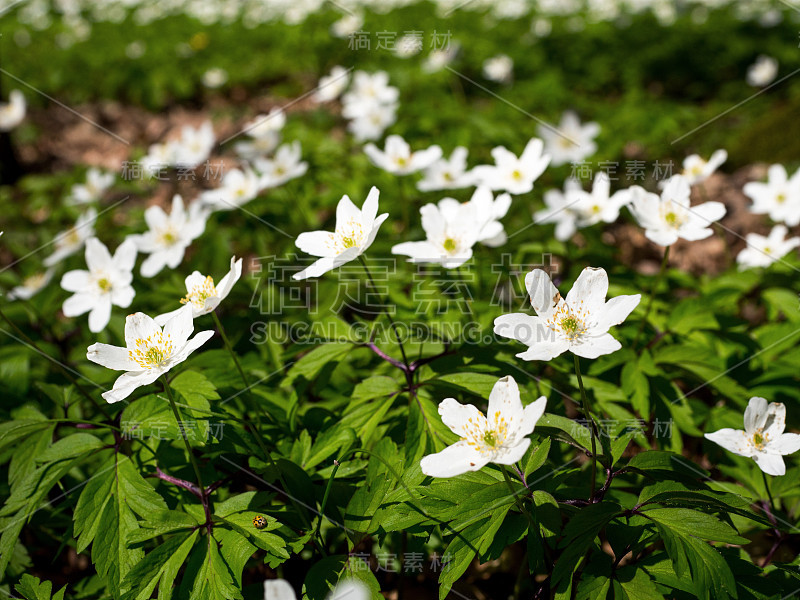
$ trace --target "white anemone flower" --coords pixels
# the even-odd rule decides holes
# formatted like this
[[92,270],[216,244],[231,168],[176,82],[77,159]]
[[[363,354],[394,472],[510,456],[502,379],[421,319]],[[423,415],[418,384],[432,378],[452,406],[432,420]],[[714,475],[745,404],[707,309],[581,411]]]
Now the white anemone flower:
[[77,219],[75,225],[69,229],[57,235],[54,242],[55,250],[51,255],[44,259],[43,264],[48,267],[54,266],[70,256],[81,250],[88,239],[94,237],[95,233],[94,228],[97,216],[95,208],[90,208]]
[[512,59],[508,55],[501,54],[487,59],[483,62],[482,68],[483,76],[488,80],[500,83],[506,83],[510,82],[513,76],[513,70],[514,64]]
[[800,246],[800,237],[785,238],[789,230],[784,225],[776,225],[767,236],[751,233],[746,236],[747,247],[737,255],[736,259],[740,269],[759,267],[766,267],[781,259],[794,249]]
[[152,277],[161,271],[165,266],[174,269],[179,266],[189,245],[204,232],[208,215],[206,210],[201,207],[200,203],[194,203],[186,210],[181,196],[176,194],[173,198],[171,213],[167,214],[160,206],[151,206],[145,211],[144,218],[150,230],[145,233],[130,236],[136,244],[139,252],[150,255],[141,264],[140,272],[143,277]]
[[386,138],[385,148],[383,152],[371,143],[365,145],[364,151],[374,165],[390,173],[397,175],[403,175],[415,173],[430,166],[442,156],[442,149],[436,144],[426,149],[412,152],[408,143],[400,135],[391,135]]
[[320,78],[317,88],[312,97],[317,102],[321,103],[333,101],[340,97],[350,82],[350,70],[338,65],[332,68],[329,74]]
[[185,306],[170,320],[163,327],[159,327],[152,318],[141,312],[130,315],[126,318],[125,333],[126,348],[100,343],[92,344],[87,351],[87,359],[107,368],[124,372],[115,382],[112,389],[103,393],[102,397],[111,404],[123,400],[139,387],[152,383],[160,376],[187,359],[190,354],[209,340],[214,334],[212,330],[198,332],[193,338],[189,339],[194,330],[191,306]]
[[752,396],[744,413],[744,430],[725,428],[712,433],[705,434],[706,438],[735,454],[753,459],[764,473],[775,476],[785,475],[785,465],[782,457],[800,450],[800,434],[784,433],[786,413],[785,406],[781,403],[768,403],[766,399]]
[[773,221],[786,223],[789,227],[800,224],[800,169],[790,179],[784,166],[776,163],[769,168],[767,182],[749,182],[744,185],[743,192],[754,202],[750,210],[755,214],[768,214]]
[[595,122],[582,124],[577,114],[572,111],[566,111],[562,116],[561,120],[556,129],[539,125],[538,132],[544,143],[546,153],[551,156],[551,164],[555,166],[582,161],[596,153],[597,145],[594,140],[600,132],[600,126]]
[[503,225],[500,221],[507,213],[510,207],[512,200],[510,195],[506,193],[498,195],[496,199],[489,188],[479,185],[468,202],[463,203],[451,198],[444,198],[437,204],[446,221],[453,222],[459,218],[459,212],[474,209],[473,215],[476,221],[477,235],[475,240],[489,247],[499,247],[507,241],[507,237]]
[[420,208],[422,227],[426,235],[426,240],[400,243],[391,248],[392,254],[409,256],[408,262],[440,264],[446,268],[458,268],[473,256],[473,247],[481,235],[483,224],[479,219],[477,206],[469,202],[462,204],[452,199],[443,199],[438,205],[430,203]]
[[764,55],[760,55],[752,65],[748,68],[746,78],[748,85],[755,87],[765,87],[774,81],[778,73],[779,67],[778,61],[772,57]]
[[367,105],[358,107],[358,110],[350,111],[345,107],[342,114],[349,119],[348,128],[357,142],[380,139],[385,130],[396,122],[397,103],[384,104],[372,103]]
[[504,315],[494,320],[494,332],[500,336],[517,340],[528,346],[528,350],[515,356],[524,360],[551,360],[568,350],[578,356],[590,359],[615,352],[621,348],[621,344],[608,332],[610,328],[623,322],[640,302],[640,294],[618,296],[606,301],[609,282],[605,269],[587,267],[582,271],[564,300],[546,272],[537,268],[526,275],[525,282],[536,316],[520,313]]
[[695,185],[704,181],[714,173],[727,159],[727,152],[723,149],[714,151],[707,161],[695,153],[685,158],[683,162],[683,170],[681,174],[686,178],[690,185]]
[[9,103],[0,103],[0,131],[9,131],[15,128],[24,120],[26,113],[26,101],[24,95],[18,90],[12,90],[9,95]]
[[[191,305],[193,318],[208,314],[215,310],[224,299],[228,296],[234,285],[241,278],[242,266],[242,260],[232,256],[230,263],[230,271],[216,284],[211,276],[204,276],[196,270],[184,280],[187,292],[186,296],[179,301],[184,305]],[[158,325],[162,326],[179,312],[183,306],[173,311],[156,316],[155,321]]]
[[550,156],[543,154],[544,144],[539,138],[532,138],[527,144],[522,154],[518,157],[507,149],[501,146],[494,148],[491,153],[495,161],[495,165],[483,165],[475,167],[472,172],[478,183],[489,186],[492,190],[504,190],[514,195],[525,194],[532,191],[536,180],[544,172],[550,161]]
[[242,169],[232,169],[223,176],[220,187],[202,192],[199,198],[202,205],[212,210],[230,210],[241,207],[256,197],[260,190],[260,177],[251,169],[246,168]]
[[260,185],[261,189],[276,187],[305,174],[308,169],[308,163],[301,160],[302,156],[302,150],[299,140],[294,142],[281,145],[272,159],[256,159],[253,166],[261,175]]
[[342,98],[344,106],[343,115],[348,118],[353,118],[362,110],[365,105],[391,105],[397,103],[399,96],[399,91],[396,87],[389,85],[389,77],[386,71],[377,71],[373,73],[368,73],[364,71],[354,71],[351,88]]
[[345,194],[338,203],[336,213],[336,224],[334,232],[318,231],[301,233],[296,240],[296,245],[300,250],[320,258],[307,268],[292,276],[296,281],[312,277],[318,277],[327,272],[351,261],[363,254],[373,242],[381,225],[388,217],[388,213],[377,215],[380,191],[373,185],[360,211]]
[[581,183],[577,179],[569,178],[565,182],[563,191],[555,189],[547,190],[544,195],[545,208],[534,213],[533,218],[535,223],[555,223],[555,238],[560,241],[568,241],[577,231],[581,214],[576,208],[580,200],[577,193],[582,191]]
[[713,234],[712,224],[725,216],[727,210],[721,202],[707,202],[694,206],[690,205],[690,185],[688,180],[679,174],[669,179],[660,196],[646,191],[637,185],[628,189],[631,201],[629,208],[638,222],[645,230],[645,236],[653,242],[662,246],[670,246],[680,238],[689,241],[705,239]]
[[545,410],[546,397],[542,396],[532,403],[523,407],[518,386],[513,377],[505,376],[496,382],[490,394],[486,416],[473,405],[462,405],[453,398],[447,398],[440,403],[438,410],[444,424],[460,437],[459,441],[438,453],[422,457],[420,464],[423,474],[434,477],[453,477],[467,472],[479,470],[489,463],[511,465],[522,459],[531,442],[529,437]]
[[104,172],[96,168],[91,168],[87,171],[85,184],[76,184],[72,186],[70,194],[67,200],[67,204],[76,205],[88,204],[100,200],[104,192],[113,185],[115,178],[114,173]]
[[[326,598],[326,600],[371,600],[372,596],[368,589],[361,581],[354,579],[343,579],[334,587]],[[278,579],[276,580],[265,580],[264,585],[264,600],[297,600],[297,597],[291,585],[285,580]]]
[[340,38],[346,38],[360,30],[364,23],[364,19],[362,15],[348,10],[348,13],[332,24],[330,30],[333,35]]
[[467,148],[460,146],[454,149],[449,158],[440,158],[424,169],[423,177],[417,184],[418,189],[425,192],[430,191],[458,189],[473,186],[475,177],[467,170],[467,158],[468,152]]
[[111,316],[112,306],[127,308],[131,303],[136,293],[131,285],[133,278],[132,272],[137,254],[136,244],[131,240],[126,240],[117,249],[112,257],[106,246],[96,238],[90,238],[86,243],[85,257],[88,270],[72,270],[62,275],[61,288],[74,294],[64,302],[62,309],[65,316],[74,317],[88,313],[89,330],[94,333],[101,332],[107,326]]
[[261,114],[243,126],[243,131],[250,139],[237,142],[234,146],[235,152],[244,159],[251,160],[261,157],[274,151],[281,142],[281,132],[286,122],[286,116],[282,108],[273,108],[268,115]]
[[621,208],[631,202],[632,196],[628,190],[619,190],[612,195],[610,191],[610,180],[608,175],[601,171],[595,177],[591,192],[587,192],[582,189],[576,190],[569,200],[575,203],[570,207],[577,215],[577,227],[582,228],[594,225],[601,222],[612,223],[618,219]]
[[168,143],[170,166],[193,168],[207,160],[216,141],[211,121],[206,121],[198,127],[184,126],[181,130],[180,138]]
[[47,270],[33,274],[23,279],[21,284],[11,289],[7,296],[9,300],[13,300],[17,299],[24,300],[28,300],[38,293],[48,285],[52,278],[53,274],[52,268]]

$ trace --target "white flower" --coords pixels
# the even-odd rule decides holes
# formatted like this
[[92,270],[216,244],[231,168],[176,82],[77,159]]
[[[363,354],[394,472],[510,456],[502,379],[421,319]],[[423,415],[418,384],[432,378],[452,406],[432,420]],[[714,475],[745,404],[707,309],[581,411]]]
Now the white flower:
[[10,131],[20,124],[25,117],[26,111],[26,103],[24,95],[18,90],[12,90],[9,95],[9,103],[0,103],[0,131]]
[[483,165],[474,168],[472,172],[477,182],[488,186],[494,190],[503,190],[515,195],[529,193],[533,188],[533,184],[546,168],[550,161],[550,157],[543,153],[543,143],[540,139],[532,138],[527,144],[520,158],[502,146],[494,148],[491,153],[495,161],[495,166]]
[[344,91],[347,87],[350,79],[349,70],[341,66],[337,65],[332,68],[329,75],[321,77],[316,90],[313,96],[314,100],[321,103],[331,101],[337,99]]
[[588,227],[601,222],[612,223],[618,219],[621,208],[630,203],[632,196],[628,190],[620,190],[610,195],[610,181],[608,175],[601,171],[595,177],[591,193],[582,189],[576,190],[570,200],[574,199],[575,203],[571,208],[577,215],[577,220],[576,224],[578,228]]
[[422,67],[423,71],[430,73],[438,72],[453,62],[458,52],[460,46],[456,43],[450,43],[445,48],[432,50],[423,62]]
[[365,145],[364,151],[370,159],[372,163],[390,173],[401,175],[414,173],[430,166],[442,156],[441,148],[435,144],[427,149],[411,152],[409,144],[399,135],[391,135],[386,138],[385,150],[381,151],[372,143]]
[[690,185],[695,185],[704,181],[718,169],[727,159],[727,152],[723,149],[715,150],[707,162],[696,153],[685,158],[683,162],[683,170],[681,174],[685,177]]
[[205,87],[212,89],[219,88],[227,82],[229,77],[228,72],[222,68],[211,68],[204,72],[202,78],[202,82]]
[[766,183],[758,182],[750,182],[744,185],[743,192],[754,202],[750,210],[756,214],[768,214],[773,221],[784,222],[789,226],[795,226],[800,224],[800,169],[789,179],[785,167],[777,164],[771,166],[768,171],[768,179]]
[[[343,579],[331,591],[325,600],[371,600],[372,597],[367,587],[357,579]],[[278,579],[279,580],[265,580],[264,585],[264,600],[297,600],[296,594],[291,586],[287,581]]]
[[345,15],[331,25],[331,31],[335,37],[345,38],[357,32],[364,24],[363,16],[357,13],[349,12],[349,14]]
[[509,56],[501,54],[485,60],[483,64],[483,74],[486,79],[500,83],[506,83],[512,79],[514,62]]
[[766,267],[781,259],[794,249],[800,246],[800,237],[785,238],[789,230],[784,225],[776,225],[767,237],[752,232],[746,236],[747,247],[737,255],[736,260],[741,268]]
[[395,55],[401,58],[407,58],[417,54],[423,49],[423,41],[421,37],[412,33],[409,33],[398,38],[394,45],[394,51]]
[[475,191],[469,201],[465,203],[461,203],[451,198],[442,199],[439,203],[440,209],[446,214],[445,218],[449,220],[451,214],[455,216],[456,212],[468,207],[474,208],[478,228],[477,241],[489,247],[499,247],[508,240],[502,224],[499,220],[507,214],[511,204],[511,196],[507,193],[498,195],[495,200],[490,189],[480,185]]
[[[379,139],[383,134],[385,130],[396,122],[396,118],[397,104],[384,104],[373,103],[360,107],[360,111],[353,111],[353,116],[348,124],[348,129],[353,135],[356,141],[360,142]],[[344,117],[348,116],[347,111],[343,111]]]
[[388,216],[388,212],[377,216],[379,195],[379,189],[372,187],[360,211],[347,195],[343,196],[337,206],[335,231],[332,233],[324,231],[304,232],[297,238],[296,245],[300,250],[320,258],[309,267],[293,276],[296,281],[310,277],[318,277],[329,271],[355,259],[366,251],[373,242],[381,225]]
[[561,120],[556,130],[539,124],[538,131],[543,140],[547,154],[551,156],[551,165],[558,166],[569,163],[579,162],[593,155],[598,148],[594,141],[600,130],[598,123],[590,122],[582,125],[576,113],[572,111],[566,111],[562,116]]
[[64,274],[61,280],[61,288],[74,294],[64,302],[62,310],[66,317],[76,317],[89,311],[89,330],[95,333],[102,331],[110,321],[112,304],[126,309],[131,303],[136,293],[131,285],[133,278],[132,272],[137,254],[136,244],[130,239],[123,242],[117,249],[112,257],[105,245],[93,237],[86,241],[85,259],[88,270],[73,270]]
[[346,118],[355,118],[360,111],[367,105],[379,104],[383,105],[396,103],[400,94],[397,88],[389,85],[389,77],[386,71],[378,71],[370,74],[364,71],[354,71],[353,81],[350,91],[343,96],[344,109],[343,113]]
[[243,131],[250,139],[246,141],[241,141],[234,144],[234,150],[241,157],[248,160],[259,158],[274,151],[281,142],[281,132],[286,122],[285,112],[280,108],[273,108],[268,115],[259,115],[254,119],[244,125]]
[[[191,304],[193,318],[208,314],[216,309],[219,304],[225,299],[241,276],[242,268],[242,260],[232,257],[230,263],[230,271],[215,285],[212,276],[203,276],[200,272],[195,271],[185,279],[187,295],[180,300],[180,304]],[[179,312],[183,306],[173,311],[156,316],[155,321],[158,325],[162,326]]]
[[290,180],[304,175],[308,168],[308,163],[301,160],[302,156],[302,150],[299,140],[294,142],[281,145],[272,159],[255,159],[254,164],[255,169],[261,174],[260,185],[262,189],[280,186]]
[[647,192],[639,186],[633,186],[628,191],[632,200],[629,208],[639,223],[645,230],[645,236],[653,242],[662,246],[670,246],[680,238],[690,241],[705,239],[714,232],[710,227],[712,223],[721,219],[726,213],[725,206],[719,202],[708,202],[692,207],[690,203],[690,186],[688,180],[679,174],[669,179],[660,196]]
[[567,241],[575,234],[578,228],[578,222],[581,218],[581,214],[577,208],[580,199],[576,192],[583,192],[580,182],[572,177],[565,181],[563,194],[560,190],[553,189],[546,191],[544,195],[545,208],[536,212],[533,216],[535,223],[555,223],[555,238],[560,241]]
[[760,55],[755,62],[748,69],[746,79],[748,85],[755,87],[765,87],[774,81],[778,73],[778,61],[772,57]]
[[546,398],[542,396],[527,406],[523,407],[518,386],[513,377],[505,376],[496,382],[489,396],[487,417],[473,405],[463,405],[452,398],[447,398],[440,403],[438,410],[444,424],[460,437],[459,441],[438,453],[423,457],[420,462],[421,470],[425,475],[435,477],[453,477],[467,472],[479,470],[489,463],[511,465],[522,459],[531,442],[529,437],[545,410]]
[[782,403],[768,403],[766,399],[752,396],[744,413],[744,430],[725,428],[712,433],[706,433],[705,437],[733,453],[742,456],[752,458],[764,473],[775,476],[783,476],[786,470],[782,456],[794,453],[800,449],[800,434],[784,433],[786,408]]
[[139,271],[143,277],[152,277],[161,271],[166,265],[173,270],[179,266],[184,256],[186,248],[205,231],[207,213],[199,203],[194,203],[186,211],[181,196],[176,194],[173,198],[172,209],[169,215],[159,206],[151,206],[145,211],[144,218],[150,230],[145,233],[130,236],[136,244],[140,253],[150,254],[143,262]]
[[113,185],[115,178],[113,173],[105,173],[99,169],[95,168],[91,168],[87,171],[85,184],[76,184],[72,186],[70,195],[67,200],[68,204],[75,205],[86,204],[100,200],[104,192]]
[[169,154],[170,158],[169,165],[190,168],[196,167],[208,158],[216,140],[211,122],[206,120],[199,128],[184,126],[181,130],[181,135],[179,139],[168,143]]
[[44,259],[43,264],[48,267],[54,266],[65,259],[81,250],[88,239],[94,237],[95,233],[94,226],[97,218],[97,214],[94,208],[90,208],[77,219],[75,225],[69,229],[57,235],[54,242],[55,250],[51,255]]
[[46,270],[29,276],[22,281],[21,285],[15,287],[10,290],[7,296],[9,300],[19,299],[23,300],[27,300],[31,298],[48,285],[52,278],[53,272],[51,268]]
[[139,312],[126,317],[125,334],[126,348],[100,343],[92,344],[87,351],[87,359],[109,369],[125,371],[114,383],[112,390],[103,393],[102,397],[109,403],[114,403],[124,399],[139,387],[150,384],[160,376],[187,359],[190,354],[210,339],[214,335],[213,331],[198,332],[192,339],[188,339],[193,331],[192,308],[186,305],[161,329],[149,315]]
[[583,270],[564,300],[544,270],[536,269],[526,275],[525,282],[536,317],[521,313],[515,313],[501,316],[494,320],[494,332],[501,336],[517,340],[528,346],[528,350],[515,356],[524,360],[551,360],[568,350],[579,356],[591,359],[620,350],[621,344],[608,332],[611,327],[622,323],[637,306],[641,298],[640,294],[618,296],[606,302],[608,287],[608,277],[604,269],[587,267]]
[[244,170],[232,169],[223,176],[220,187],[202,192],[199,198],[202,204],[212,210],[229,210],[240,207],[250,201],[258,195],[261,185],[260,177],[251,169],[245,168]]
[[424,171],[423,177],[417,184],[417,188],[421,191],[430,191],[465,188],[474,184],[474,176],[466,170],[468,149],[460,146],[455,148],[449,158],[440,158],[427,167]]

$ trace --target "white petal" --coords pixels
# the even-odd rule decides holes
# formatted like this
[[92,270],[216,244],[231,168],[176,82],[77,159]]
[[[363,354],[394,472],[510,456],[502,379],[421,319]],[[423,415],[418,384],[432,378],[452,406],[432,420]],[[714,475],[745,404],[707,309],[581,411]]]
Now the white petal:
[[641,294],[634,295],[625,295],[614,297],[607,302],[602,309],[596,325],[597,331],[607,331],[610,327],[621,324],[639,304],[641,299]]
[[137,247],[134,241],[130,239],[126,239],[116,250],[113,257],[113,261],[116,267],[120,270],[129,272],[133,269],[137,255]]
[[243,259],[239,258],[237,261],[235,257],[231,258],[230,270],[222,279],[216,287],[218,293],[218,297],[220,301],[226,298],[229,294],[234,284],[240,279],[242,271],[242,265]]
[[605,333],[604,334],[587,336],[582,338],[576,343],[571,344],[569,348],[571,352],[581,357],[589,359],[593,359],[603,355],[610,354],[619,350],[623,346],[611,334]]
[[276,580],[264,580],[264,600],[297,600],[296,595],[292,587],[287,581],[280,579]]
[[329,232],[322,231],[302,232],[298,237],[295,243],[298,248],[304,252],[313,256],[322,257],[332,257],[336,255],[336,250],[334,244],[334,234]]
[[515,355],[520,359],[528,361],[537,360],[551,360],[570,349],[569,342],[565,339],[557,339],[550,341],[545,341],[538,343],[526,351]]
[[175,317],[184,307],[182,304],[180,307],[172,311],[165,313],[159,315],[154,318],[155,323],[161,327],[162,327],[171,319]]
[[597,268],[587,267],[582,271],[565,299],[568,306],[575,310],[582,308],[590,313],[602,310],[608,290],[608,277],[606,271],[601,268]]
[[516,340],[530,347],[543,342],[553,341],[553,331],[546,327],[542,319],[523,313],[512,313],[495,318],[493,332],[500,336]]
[[766,437],[774,439],[783,434],[785,428],[786,412],[785,404],[773,402],[768,405],[767,414],[763,427],[763,432]]
[[525,281],[526,288],[530,296],[532,306],[539,316],[546,320],[552,315],[561,299],[560,294],[547,273],[540,269],[536,269],[526,274]]
[[72,292],[78,292],[87,288],[90,281],[90,273],[85,270],[73,270],[65,273],[62,277],[60,285],[64,290]]
[[541,396],[535,401],[524,408],[523,415],[523,422],[521,430],[524,435],[528,435],[533,432],[536,424],[544,413],[546,406],[547,399],[545,396]]
[[800,450],[800,434],[786,433],[777,437],[768,444],[767,449],[770,452],[776,452],[785,455],[792,454]]
[[113,304],[122,308],[126,308],[130,306],[135,296],[135,291],[132,286],[128,285],[127,286],[117,287],[113,288],[111,294],[111,300]]
[[423,457],[420,462],[421,471],[426,475],[443,478],[456,476],[471,471],[476,471],[486,465],[488,461],[482,454],[462,440],[438,453]]
[[717,444],[729,451],[740,456],[750,457],[754,454],[754,449],[746,432],[729,428],[725,428],[711,433],[706,433],[704,437]]
[[377,214],[379,199],[379,191],[377,187],[373,186],[370,191],[362,207],[361,214],[362,224],[366,229],[370,228]]
[[134,361],[130,359],[128,349],[121,347],[100,343],[96,343],[87,348],[87,359],[97,364],[113,370],[119,370],[132,371],[140,369],[139,365]]
[[85,293],[77,293],[65,300],[62,307],[62,311],[66,317],[75,317],[83,314],[91,310],[95,305],[97,298],[93,294]]
[[102,396],[108,403],[114,403],[122,400],[126,398],[134,391],[141,386],[148,385],[157,379],[163,373],[159,370],[150,371],[128,372],[118,377],[113,386],[112,390],[103,393]]
[[336,216],[336,223],[337,229],[346,225],[350,221],[352,220],[358,223],[361,219],[361,211],[356,207],[348,196],[344,194],[337,205]]
[[166,322],[163,328],[163,333],[165,337],[170,337],[174,346],[178,348],[185,344],[193,330],[193,311],[191,303],[187,303],[179,310],[173,318]]
[[107,326],[110,319],[112,306],[110,297],[104,297],[99,299],[89,314],[89,328],[91,332],[96,333],[100,332]]
[[497,464],[508,465],[512,465],[522,459],[528,448],[531,442],[530,438],[526,437],[522,437],[517,445],[511,448],[504,449],[505,451],[497,454],[491,461]]
[[372,596],[367,587],[361,581],[354,579],[347,579],[339,582],[325,600],[370,600]]
[[200,331],[191,339],[184,346],[177,354],[175,361],[171,362],[170,366],[174,366],[186,360],[190,354],[208,341],[214,334],[213,330]]
[[752,457],[762,471],[768,475],[779,476],[784,476],[786,471],[784,461],[781,455],[777,454],[756,453]]
[[749,402],[744,414],[744,428],[747,433],[752,435],[758,430],[763,428],[767,418],[768,406],[767,400],[761,397],[752,397]]
[[125,335],[126,345],[130,348],[135,346],[137,340],[141,339],[145,339],[152,336],[154,337],[161,333],[161,329],[151,317],[141,312],[138,312],[127,316],[124,335]]
[[111,255],[106,246],[96,238],[91,238],[86,241],[85,257],[88,268],[92,271],[107,271],[114,267]]
[[318,277],[335,268],[334,257],[322,257],[313,263],[308,267],[302,271],[294,274],[293,277],[294,280],[302,280],[311,277]]
[[466,437],[468,431],[472,424],[485,420],[484,416],[474,405],[468,404],[462,404],[452,398],[446,398],[439,404],[438,411],[444,424],[459,437]]
[[509,376],[505,376],[497,381],[492,388],[489,398],[487,416],[491,428],[495,429],[497,424],[501,418],[507,423],[510,431],[513,431],[522,425],[523,409],[519,388],[513,377]]

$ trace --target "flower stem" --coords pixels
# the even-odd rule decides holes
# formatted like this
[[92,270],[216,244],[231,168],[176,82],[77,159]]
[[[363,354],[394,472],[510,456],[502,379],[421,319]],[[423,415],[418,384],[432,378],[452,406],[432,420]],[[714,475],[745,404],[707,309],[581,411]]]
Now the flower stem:
[[[181,435],[183,440],[197,479],[198,485],[200,492],[201,498],[205,498],[205,490],[203,485],[199,467],[193,454],[192,449],[185,435]],[[162,376],[164,388],[168,397],[171,408],[176,420],[179,430],[183,421],[181,414],[175,402],[169,383],[166,378],[166,376]]]
[[594,496],[596,483],[597,462],[596,439],[597,429],[591,413],[588,398],[584,386],[581,373],[579,359],[577,355],[573,354],[576,374],[580,390],[584,417],[588,422],[590,427],[592,459],[592,470],[590,492],[590,502]]
[[668,264],[669,258],[670,246],[666,246],[664,252],[660,269],[653,287],[651,290],[646,308],[633,343],[631,348],[635,349],[643,332],[648,317],[651,311],[655,296],[657,294],[658,288],[665,274]]
[[500,464],[500,467],[506,482],[514,498],[516,504],[519,509],[527,518],[532,526],[534,526],[534,521],[531,514],[526,510],[523,503],[514,487],[506,465]]
[[762,470],[762,475],[765,487],[766,492],[768,497],[771,510],[775,510],[776,506],[770,489],[769,481],[765,472]]
[[236,354],[227,336],[224,328],[220,320],[215,311],[212,311],[211,313],[218,331],[226,348],[230,354],[246,388],[250,388],[248,380]]
[[333,481],[340,465],[340,461],[334,461],[334,467],[332,471],[323,496],[322,502],[320,506],[319,517],[316,528],[315,533],[316,538],[320,540],[320,546],[322,546],[322,541],[320,535],[321,524],[324,517],[324,513]]
[[[406,370],[408,370],[409,364],[404,347],[402,343],[398,328],[388,309],[387,303],[383,297],[381,297],[381,303],[386,310],[386,314],[390,322],[399,347]],[[371,287],[377,293],[379,292],[363,255],[359,255],[359,259],[363,266]]]

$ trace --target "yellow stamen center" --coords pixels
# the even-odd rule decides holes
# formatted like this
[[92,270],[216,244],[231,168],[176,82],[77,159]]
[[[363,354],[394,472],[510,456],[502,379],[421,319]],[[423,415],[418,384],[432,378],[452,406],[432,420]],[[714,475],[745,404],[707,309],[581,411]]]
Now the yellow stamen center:
[[449,253],[451,253],[455,250],[457,246],[456,241],[452,238],[446,238],[443,244],[443,248]]
[[101,291],[106,293],[112,290],[112,285],[110,281],[106,278],[100,278],[102,279],[98,280],[97,284]]
[[213,279],[211,276],[207,276],[201,283],[192,288],[185,297],[180,300],[181,304],[191,303],[200,308],[204,308],[206,299],[218,296],[218,293],[215,287]]
[[173,354],[173,347],[170,335],[164,336],[162,332],[159,332],[146,338],[136,340],[134,348],[129,349],[129,358],[138,364],[144,369],[149,369],[161,366]]

